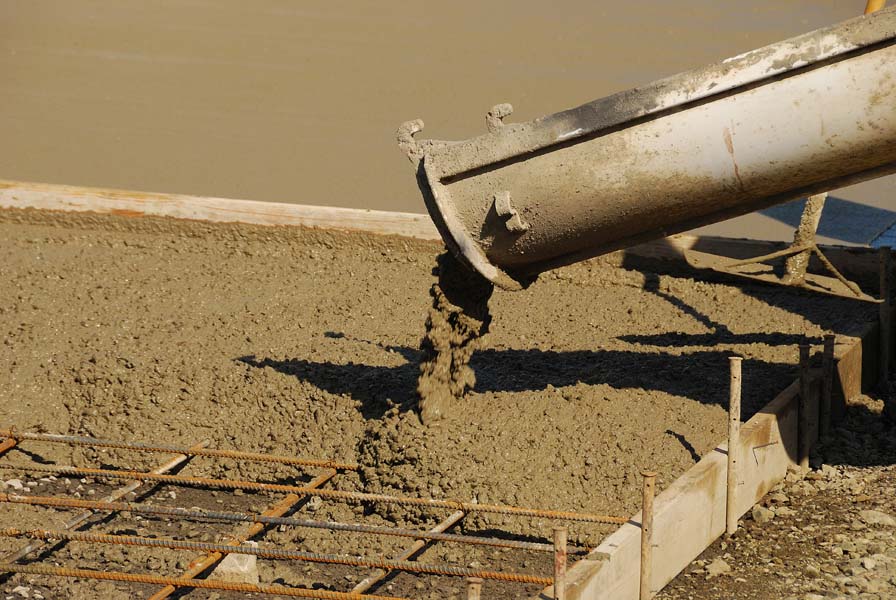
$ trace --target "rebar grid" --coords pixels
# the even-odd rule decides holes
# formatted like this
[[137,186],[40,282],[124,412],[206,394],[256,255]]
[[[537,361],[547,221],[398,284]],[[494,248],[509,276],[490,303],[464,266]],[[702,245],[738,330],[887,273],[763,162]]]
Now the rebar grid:
[[274,584],[267,585],[240,583],[201,579],[182,579],[146,574],[140,574],[111,571],[99,571],[39,565],[23,565],[0,563],[0,572],[4,572],[54,576],[158,585],[169,585],[181,588],[194,588],[285,596],[329,600],[408,600],[400,597],[346,593],[315,589],[290,587]]
[[[0,454],[26,440],[152,452],[169,452],[177,456],[151,472],[34,464],[22,465],[0,464],[0,469],[130,481],[99,501],[61,497],[21,495],[0,493],[0,501],[63,508],[79,508],[85,510],[57,530],[8,528],[0,529],[0,536],[32,539],[24,548],[0,559],[0,572],[40,574],[161,585],[151,600],[160,600],[183,588],[202,588],[299,597],[362,599],[387,599],[392,597],[364,594],[392,572],[461,577],[479,581],[486,579],[509,583],[551,585],[553,578],[530,574],[495,571],[443,564],[425,564],[413,560],[431,543],[440,541],[541,552],[558,550],[553,545],[449,533],[445,532],[470,512],[608,524],[623,524],[627,518],[581,513],[356,492],[320,488],[339,471],[356,470],[358,465],[245,452],[207,449],[204,442],[190,447],[122,442],[86,437],[24,432],[0,429]],[[178,577],[13,564],[48,541],[136,546],[207,552],[191,562],[187,571]],[[274,585],[259,585],[197,579],[229,554],[255,555],[259,558],[378,568],[349,593]],[[269,547],[254,547],[241,545],[275,524],[410,538],[416,541],[396,558],[351,556]],[[301,501],[313,496],[353,503],[381,503],[456,511],[429,531],[286,517]],[[115,502],[145,482],[209,488],[288,493],[285,497],[260,514],[253,514],[167,507],[129,502]],[[92,524],[88,519],[99,511],[115,514],[121,512],[188,519],[245,523],[245,530],[231,535],[225,544],[132,535],[117,535],[71,530]],[[305,485],[292,485],[177,475],[165,473],[196,455],[329,469]]]
[[[191,561],[187,569],[179,578],[184,579],[190,579],[200,575],[214,566],[226,556],[223,552],[212,551]],[[258,516],[281,517],[297,506],[303,498],[296,495],[290,494],[270,507]],[[255,521],[243,531],[233,536],[228,545],[237,546],[257,535],[266,531],[269,525]],[[308,487],[317,488],[324,485],[337,475],[337,470],[329,469],[308,483]],[[178,589],[174,586],[168,585],[154,593],[148,600],[165,600]]]
[[81,436],[72,436],[18,431],[14,428],[0,430],[0,436],[17,441],[26,440],[84,446],[122,449],[149,452],[179,454],[190,456],[202,456],[239,459],[254,462],[265,462],[349,471],[357,470],[358,465],[330,460],[322,460],[264,454],[260,453],[217,449],[184,447],[172,445],[124,442]]
[[244,513],[164,506],[125,502],[107,502],[45,496],[35,496],[0,493],[0,502],[5,502],[64,508],[80,508],[94,511],[129,512],[135,514],[186,519],[246,523],[255,522],[270,525],[279,525],[361,533],[477,545],[537,552],[553,552],[554,548],[551,544],[458,534],[442,533],[401,528],[315,520],[290,517],[277,517]]
[[468,512],[480,512],[512,516],[529,517],[604,524],[626,524],[629,518],[595,514],[527,508],[504,505],[469,503],[453,500],[442,500],[427,498],[406,497],[350,491],[314,489],[308,487],[268,483],[189,476],[158,474],[139,471],[132,471],[31,464],[26,466],[18,465],[0,465],[0,469],[29,471],[86,477],[117,479],[147,480],[179,485],[241,490],[282,492],[361,503],[365,502],[434,508]]
[[[39,542],[31,542],[0,558],[0,562],[12,563],[39,549],[43,544]],[[101,501],[114,502],[139,488],[143,483],[139,481],[133,481],[106,495]],[[156,473],[164,473],[172,470],[190,460],[191,456],[184,454],[179,454],[152,471]],[[62,528],[73,529],[82,525],[95,513],[91,511],[84,511],[65,522]],[[205,446],[206,441],[191,446],[191,449],[199,449]]]
[[287,549],[233,545],[161,538],[154,538],[41,529],[21,530],[14,528],[0,529],[0,537],[22,537],[40,540],[55,540],[130,546],[163,548],[175,550],[191,550],[229,554],[243,554],[278,560],[293,560],[329,564],[397,570],[414,573],[460,577],[473,577],[506,582],[551,585],[553,578],[519,573],[496,572],[444,564],[426,564],[413,561],[390,560],[373,557],[354,557],[345,555],[318,553]]

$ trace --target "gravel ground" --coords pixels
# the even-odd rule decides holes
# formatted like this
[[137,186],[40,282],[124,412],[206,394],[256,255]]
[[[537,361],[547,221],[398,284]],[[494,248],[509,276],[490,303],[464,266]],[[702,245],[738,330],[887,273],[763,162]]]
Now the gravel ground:
[[[714,600],[747,599],[817,600],[840,598],[859,598],[863,600],[888,600],[896,598],[896,429],[881,417],[884,400],[865,396],[849,409],[846,418],[815,451],[812,470],[805,474],[794,469],[745,519],[734,537],[719,539],[656,597],[660,600]],[[883,397],[894,398],[892,391]]]

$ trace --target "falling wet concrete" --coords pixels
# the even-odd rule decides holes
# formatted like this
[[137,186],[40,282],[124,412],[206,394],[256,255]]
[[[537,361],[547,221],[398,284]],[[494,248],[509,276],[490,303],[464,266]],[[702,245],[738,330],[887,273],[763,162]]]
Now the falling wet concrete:
[[439,280],[431,286],[432,305],[427,316],[425,335],[421,343],[421,362],[417,390],[419,397],[419,408],[422,421],[428,424],[439,420],[449,410],[460,410],[464,394],[475,386],[475,374],[469,363],[474,351],[481,347],[491,321],[488,304],[494,288],[493,284],[462,264],[449,251],[438,255],[435,271]]

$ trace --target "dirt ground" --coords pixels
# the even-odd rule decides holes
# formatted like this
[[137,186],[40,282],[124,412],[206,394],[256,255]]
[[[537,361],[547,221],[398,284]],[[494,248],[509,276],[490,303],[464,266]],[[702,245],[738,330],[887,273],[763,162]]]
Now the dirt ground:
[[[847,416],[817,448],[812,460],[814,469],[805,475],[793,472],[763,500],[761,508],[756,508],[733,537],[721,539],[708,549],[657,596],[657,600],[717,600],[767,598],[787,600],[817,600],[855,597],[864,600],[888,600],[896,597],[896,534],[896,428],[880,418],[883,400],[880,396],[862,398],[848,410]],[[883,393],[893,398],[893,389]]]
[[[647,466],[659,471],[662,488],[725,437],[728,355],[744,355],[745,419],[794,379],[798,342],[820,343],[823,333],[851,336],[876,310],[843,300],[766,287],[694,280],[685,275],[656,274],[629,258],[616,256],[551,272],[523,293],[496,292],[490,303],[493,320],[485,348],[472,357],[477,384],[465,401],[432,426],[424,426],[413,409],[419,354],[437,244],[359,234],[6,210],[0,216],[0,422],[22,429],[185,444],[207,439],[215,447],[359,462],[361,470],[334,478],[334,488],[624,515],[638,510],[639,471]],[[121,552],[71,543],[53,559],[100,568],[178,575],[192,554],[129,549]],[[276,530],[262,541],[287,547],[369,555],[395,552],[407,542],[310,530]],[[87,466],[155,468],[161,458],[111,450],[100,452],[46,444],[8,453],[8,462],[46,461]],[[420,559],[549,575],[549,556],[522,557],[507,551],[480,551],[440,543]],[[261,581],[349,590],[367,570],[262,562]],[[433,525],[446,513],[325,502],[313,508],[314,517],[378,524]],[[38,585],[44,598],[134,597],[134,588],[15,575],[1,589]],[[314,474],[260,464],[197,460],[183,473],[274,481],[305,481]],[[208,504],[260,511],[278,498],[270,495],[185,492],[161,488],[151,500],[184,506]],[[464,583],[456,579],[399,575],[377,592],[417,598],[459,597]],[[457,531],[500,531],[538,541],[548,540],[553,521],[471,515]],[[6,526],[45,526],[65,519],[61,511],[1,505],[0,518]],[[192,534],[218,540],[227,528],[154,523],[164,535]],[[519,598],[535,592],[540,586],[486,584],[486,598]],[[594,547],[608,528],[572,524],[571,542]],[[122,517],[92,529],[114,531],[149,527]],[[102,494],[98,482],[74,482],[82,494]],[[63,484],[33,476],[34,485],[53,491]],[[19,545],[15,540],[0,539],[2,552]],[[196,591],[190,597],[209,598],[216,594]],[[22,475],[3,470],[0,480]]]

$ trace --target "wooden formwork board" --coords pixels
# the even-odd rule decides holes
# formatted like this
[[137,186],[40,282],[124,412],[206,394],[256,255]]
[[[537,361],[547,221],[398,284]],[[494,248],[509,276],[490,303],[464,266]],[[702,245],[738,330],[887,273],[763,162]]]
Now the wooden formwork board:
[[421,239],[438,240],[439,236],[428,215],[421,214],[251,201],[173,194],[139,192],[0,180],[0,208],[30,208],[67,211],[91,212],[131,217],[148,216],[160,216],[203,221],[241,223],[271,226],[303,226],[397,235]]
[[[160,216],[217,222],[232,222],[271,226],[302,226],[403,236],[426,240],[440,240],[438,232],[426,214],[396,212],[239,200],[176,194],[151,193],[0,180],[0,207],[92,212],[134,217],[145,216]],[[786,247],[785,243],[757,240],[737,239],[679,234],[643,244],[623,251],[642,258],[681,260],[685,251],[692,250],[740,259],[767,254]],[[866,248],[825,246],[825,254],[847,277],[875,271],[877,256]]]
[[[69,211],[84,211],[133,217],[160,216],[218,222],[232,222],[272,226],[302,226],[403,236],[426,240],[439,240],[439,235],[427,215],[237,200],[170,194],[146,193],[0,180],[0,208],[29,208]],[[652,590],[659,590],[725,531],[727,444],[723,442],[664,490],[656,499],[654,515]],[[740,448],[742,470],[738,498],[738,513],[744,514],[783,477],[796,460],[799,383],[795,381],[742,427]],[[626,600],[638,598],[640,531],[640,513],[608,537],[594,552],[570,568],[567,600]],[[678,234],[623,251],[643,259],[682,260],[685,251],[692,250],[736,258],[747,258],[766,254],[787,247],[785,243]],[[835,418],[846,402],[878,379],[879,328],[875,325],[867,328],[856,342],[836,345]],[[825,247],[826,256],[848,276],[877,277],[878,253],[865,248]],[[544,599],[553,597],[550,588],[538,597]]]
[[[723,441],[695,465],[672,483],[657,497],[654,506],[651,591],[661,589],[726,531],[726,506],[727,442]],[[799,383],[797,379],[742,426],[738,452],[740,469],[737,502],[738,515],[744,515],[785,476],[789,467],[797,464]],[[640,533],[641,513],[610,535],[585,559],[573,565],[568,574],[567,600],[635,600],[639,597]],[[877,375],[878,326],[869,324],[855,342],[836,345],[835,395],[848,399],[862,392],[862,380],[874,381]],[[811,440],[818,439],[818,402],[810,402]],[[817,372],[813,374],[810,394],[817,398],[821,375]],[[548,588],[538,596],[539,600],[553,599],[553,590]]]

